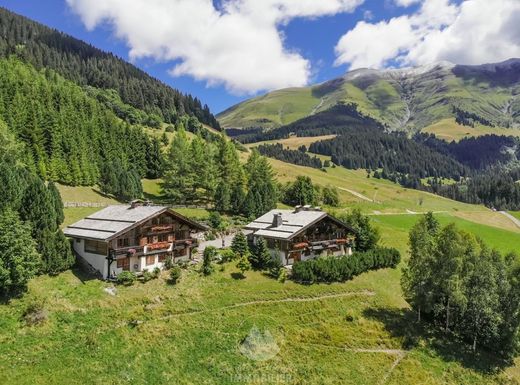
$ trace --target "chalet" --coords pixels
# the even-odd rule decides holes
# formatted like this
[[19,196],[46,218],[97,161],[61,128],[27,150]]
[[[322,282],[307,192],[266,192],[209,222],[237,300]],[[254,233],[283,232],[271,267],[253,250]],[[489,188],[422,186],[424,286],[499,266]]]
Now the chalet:
[[355,231],[347,225],[318,208],[313,208],[309,206],[298,206],[293,210],[283,210],[275,209],[265,214],[248,224],[245,228],[249,241],[253,243],[260,237],[265,239],[272,254],[280,257],[282,265],[291,265],[295,262],[323,256],[337,256],[350,254]]
[[64,232],[66,236],[72,239],[73,248],[78,256],[99,272],[103,278],[114,276],[123,271],[141,272],[146,269],[150,270],[156,267],[162,268],[164,262],[168,259],[175,261],[188,260],[192,258],[192,249],[198,245],[198,235],[207,230],[205,226],[191,220],[165,207],[152,205],[141,201],[126,205],[115,205],[107,207],[65,228]]

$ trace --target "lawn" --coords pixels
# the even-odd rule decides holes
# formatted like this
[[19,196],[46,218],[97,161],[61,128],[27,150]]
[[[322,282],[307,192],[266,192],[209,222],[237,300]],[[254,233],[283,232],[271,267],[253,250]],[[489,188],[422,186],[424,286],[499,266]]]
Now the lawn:
[[[442,226],[453,222],[460,228],[476,235],[485,241],[490,246],[504,253],[520,250],[520,235],[516,232],[508,231],[495,227],[470,221],[445,213],[435,214]],[[416,222],[420,217],[416,215],[405,215],[385,215],[371,216],[375,223],[379,225],[383,229],[391,234],[400,238],[398,242],[406,244],[408,231]]]
[[520,220],[520,211],[510,211],[509,213],[516,218]]

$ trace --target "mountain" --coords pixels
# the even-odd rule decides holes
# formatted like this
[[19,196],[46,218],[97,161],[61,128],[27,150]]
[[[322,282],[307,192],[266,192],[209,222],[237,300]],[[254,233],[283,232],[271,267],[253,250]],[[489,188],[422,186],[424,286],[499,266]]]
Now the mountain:
[[279,90],[246,101],[229,108],[216,116],[224,128],[244,128],[259,127],[270,129],[292,123],[300,119],[328,110],[338,104],[355,104],[360,113],[377,120],[388,130],[393,131],[397,130],[418,131],[443,119],[456,119],[458,123],[470,126],[477,124],[493,127],[516,128],[520,127],[520,59],[511,59],[501,63],[468,66],[443,62],[412,68],[379,70],[369,69],[360,69],[348,72],[342,77],[312,86]]
[[67,79],[81,86],[89,86],[104,90],[115,90],[124,103],[154,116],[155,120],[160,120],[170,123],[175,123],[179,117],[186,115],[195,116],[199,121],[218,129],[218,123],[207,106],[202,104],[197,98],[174,89],[149,75],[143,71],[110,53],[104,52],[78,39],[9,11],[0,7],[0,57],[15,55],[39,69],[52,69]]

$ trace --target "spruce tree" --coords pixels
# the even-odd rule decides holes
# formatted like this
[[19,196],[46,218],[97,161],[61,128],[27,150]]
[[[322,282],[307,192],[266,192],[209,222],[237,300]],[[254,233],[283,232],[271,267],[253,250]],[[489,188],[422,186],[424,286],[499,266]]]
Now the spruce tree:
[[246,237],[242,231],[238,231],[235,235],[232,241],[231,248],[235,254],[237,254],[241,257],[245,256],[248,254],[249,250],[247,241]]
[[40,257],[36,249],[35,241],[32,239],[30,227],[26,224],[22,223],[15,212],[10,209],[6,209],[0,213],[0,296],[10,296],[22,292],[26,289],[28,281],[35,275],[38,270],[40,263]]

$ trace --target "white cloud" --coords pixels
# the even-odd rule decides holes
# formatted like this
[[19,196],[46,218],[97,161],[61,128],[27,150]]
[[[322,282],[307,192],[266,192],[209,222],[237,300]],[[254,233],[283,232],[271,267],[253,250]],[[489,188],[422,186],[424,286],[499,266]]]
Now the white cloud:
[[419,3],[422,0],[395,0],[395,4],[398,6],[403,7],[408,7],[412,5],[413,4]]
[[365,0],[223,0],[218,10],[211,0],[105,0],[101,1],[81,0],[66,0],[70,7],[79,15],[87,28],[92,29],[104,22],[112,26],[117,37],[126,41],[130,49],[130,58],[150,57],[162,61],[176,61],[170,73],[175,76],[188,75],[200,80],[205,80],[209,85],[222,84],[231,91],[237,93],[246,93],[307,84],[311,72],[310,63],[300,54],[284,46],[284,38],[277,27],[295,18],[312,18],[352,11]]
[[341,37],[335,48],[336,56],[336,65],[349,64],[351,69],[363,67],[381,68],[395,62],[401,65],[420,65],[445,60],[460,64],[477,64],[500,61],[513,57],[520,57],[520,0],[465,0],[459,5],[453,3],[449,0],[424,0],[419,10],[415,13],[394,18],[376,23],[358,22],[354,28]]

